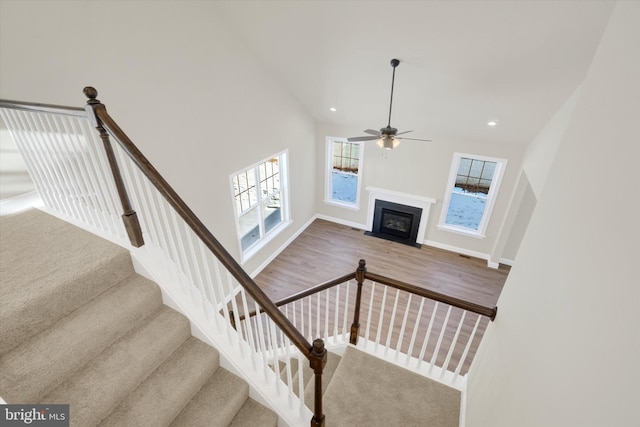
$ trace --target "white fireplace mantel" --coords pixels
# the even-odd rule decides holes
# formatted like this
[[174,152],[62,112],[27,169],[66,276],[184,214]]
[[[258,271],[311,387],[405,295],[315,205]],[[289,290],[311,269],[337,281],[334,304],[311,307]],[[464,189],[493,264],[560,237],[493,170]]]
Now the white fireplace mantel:
[[369,198],[367,220],[367,231],[371,231],[373,227],[373,219],[374,215],[375,201],[379,200],[421,208],[422,212],[419,225],[416,243],[422,244],[425,236],[430,209],[431,205],[436,203],[436,199],[399,192],[369,186],[365,188],[369,193]]

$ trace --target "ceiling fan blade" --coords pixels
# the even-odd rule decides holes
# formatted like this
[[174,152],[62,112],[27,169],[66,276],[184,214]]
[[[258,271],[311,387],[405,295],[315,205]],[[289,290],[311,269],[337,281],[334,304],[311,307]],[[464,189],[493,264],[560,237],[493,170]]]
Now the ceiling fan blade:
[[378,136],[366,136],[347,138],[348,143],[349,142],[353,142],[364,141],[375,140],[380,138],[379,134]]
[[411,131],[406,131],[394,134],[396,135],[394,136],[396,136],[408,133],[413,132],[413,130],[409,130]]
[[368,129],[363,131],[363,132],[366,133],[373,135],[375,135],[379,137],[381,136],[381,133],[378,131],[371,129]]
[[421,139],[409,138],[403,138],[401,137],[396,139],[405,140],[421,141],[424,142],[432,142],[432,140]]

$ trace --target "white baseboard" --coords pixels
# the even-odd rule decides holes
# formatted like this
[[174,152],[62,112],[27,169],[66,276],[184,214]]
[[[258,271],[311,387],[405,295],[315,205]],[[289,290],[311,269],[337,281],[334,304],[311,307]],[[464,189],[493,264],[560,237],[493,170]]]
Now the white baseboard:
[[489,254],[484,253],[463,248],[434,241],[430,240],[425,240],[422,242],[426,245],[449,251],[454,252],[461,254],[489,261],[490,257]]
[[0,216],[3,216],[19,212],[34,207],[40,207],[44,205],[38,193],[34,191],[24,194],[1,200],[0,201]]

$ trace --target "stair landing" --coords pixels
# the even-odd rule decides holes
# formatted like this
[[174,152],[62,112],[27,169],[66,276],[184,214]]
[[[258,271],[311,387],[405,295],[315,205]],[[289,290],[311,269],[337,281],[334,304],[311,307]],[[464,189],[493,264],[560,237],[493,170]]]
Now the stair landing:
[[328,425],[333,427],[370,426],[387,427],[391,426],[416,427],[420,426],[441,427],[459,427],[459,420],[461,395],[459,391],[414,373],[348,346],[324,394],[323,404]]

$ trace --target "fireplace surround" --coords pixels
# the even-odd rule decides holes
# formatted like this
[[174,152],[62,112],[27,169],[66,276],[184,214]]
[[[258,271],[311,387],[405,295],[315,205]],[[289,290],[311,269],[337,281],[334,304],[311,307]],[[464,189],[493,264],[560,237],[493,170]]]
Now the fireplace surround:
[[376,199],[374,209],[374,217],[371,231],[367,231],[366,234],[417,247],[421,247],[421,243],[417,243],[417,237],[422,210],[421,208],[404,205]]
[[[435,203],[436,199],[372,187],[365,188],[369,193],[369,198],[367,222],[367,234],[385,238],[389,240],[400,241],[397,239],[402,239],[401,243],[405,243],[419,248],[424,240],[431,205]],[[376,209],[378,212],[378,218],[382,224],[382,230],[386,236],[379,235],[380,227],[375,224]],[[411,219],[411,226],[407,225]]]

